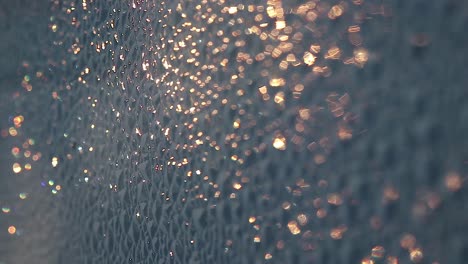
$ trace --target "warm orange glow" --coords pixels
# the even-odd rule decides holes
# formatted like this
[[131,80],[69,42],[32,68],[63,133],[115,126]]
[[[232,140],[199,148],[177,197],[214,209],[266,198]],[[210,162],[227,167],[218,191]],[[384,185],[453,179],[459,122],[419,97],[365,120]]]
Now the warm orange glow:
[[460,175],[458,173],[454,172],[451,172],[447,174],[445,178],[445,182],[446,188],[453,192],[457,191],[461,188],[462,184],[462,179]]
[[301,233],[301,231],[296,221],[290,221],[287,226],[288,226],[288,228],[293,235],[297,235]]
[[9,226],[8,228],[8,232],[11,236],[12,235],[16,233],[16,227],[14,226]]

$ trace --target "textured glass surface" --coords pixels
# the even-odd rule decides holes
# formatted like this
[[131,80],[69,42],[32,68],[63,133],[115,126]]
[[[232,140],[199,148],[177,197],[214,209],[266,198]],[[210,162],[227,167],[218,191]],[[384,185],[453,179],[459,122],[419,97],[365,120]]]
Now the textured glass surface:
[[467,34],[468,5],[462,1],[443,1],[279,0],[247,1],[213,0],[170,1],[40,0],[36,1],[0,1],[0,154],[0,263],[382,263],[466,263],[468,259],[468,216],[466,183],[468,156]]

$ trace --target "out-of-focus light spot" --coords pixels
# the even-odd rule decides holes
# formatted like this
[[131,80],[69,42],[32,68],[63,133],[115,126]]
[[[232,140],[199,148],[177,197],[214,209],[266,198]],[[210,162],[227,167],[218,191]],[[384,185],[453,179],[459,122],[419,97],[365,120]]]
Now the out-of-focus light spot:
[[238,10],[239,9],[235,6],[230,7],[228,9],[228,13],[231,14],[236,14]]
[[39,160],[41,156],[37,154],[35,154],[35,156],[34,154],[32,158],[33,160],[34,161],[38,161]]
[[366,63],[367,62],[369,57],[368,52],[368,51],[362,48],[361,48],[354,50],[354,61],[355,59],[356,63],[361,64],[361,65]]
[[276,20],[275,26],[276,24],[276,29],[281,30],[279,29],[284,29],[286,26],[286,21],[282,20],[278,20],[277,22]]
[[449,172],[445,177],[445,185],[448,190],[452,192],[458,191],[461,187],[463,183],[461,176],[458,173],[454,172]]
[[353,33],[360,32],[361,28],[360,30],[360,26],[356,25],[352,25],[354,26],[349,26],[348,28],[348,32]]
[[17,127],[21,127],[22,122],[23,124],[24,118],[21,114],[20,116],[17,116],[13,118],[13,122],[15,126],[15,127],[19,128]]
[[14,173],[20,173],[22,170],[21,165],[18,163],[14,163],[12,168]]
[[297,235],[301,233],[301,231],[296,221],[292,221],[288,222],[288,228],[293,235]]
[[265,260],[268,260],[272,259],[273,255],[272,257],[272,254],[269,253],[265,254],[265,258],[264,256]]
[[9,226],[8,228],[8,232],[11,236],[12,235],[16,233],[16,227],[12,225],[13,226]]
[[421,249],[417,248],[410,251],[410,257],[411,261],[415,263],[419,263],[423,258],[423,253]]
[[2,207],[2,212],[6,214],[10,212],[12,210],[10,208],[5,206],[6,207]]
[[299,214],[297,217],[298,223],[302,226],[306,225],[308,221],[308,219],[306,215],[304,214]]
[[284,97],[285,96],[284,92],[279,92],[275,95],[274,99],[275,103],[282,105],[283,105],[285,100]]
[[273,147],[279,150],[285,150],[286,148],[286,138],[282,135],[277,135],[273,140]]
[[335,193],[328,195],[327,200],[329,204],[336,205],[336,206],[341,205],[343,201],[340,195]]
[[25,141],[22,145],[22,146],[24,149],[28,149],[30,145],[29,145],[28,141]]
[[339,226],[341,227],[334,228],[331,230],[330,235],[331,238],[337,240],[342,239],[343,235],[347,230],[347,227],[343,226]]
[[28,194],[26,193],[20,193],[19,196],[19,198],[23,200],[27,198],[28,196]]
[[372,257],[377,258],[382,258],[384,256],[385,252],[385,248],[381,246],[374,246],[376,247],[372,248],[372,254],[371,252]]
[[51,187],[52,186],[54,185],[54,181],[53,180],[49,180],[48,183]]
[[287,202],[285,202],[282,204],[282,208],[285,210],[287,210],[291,209],[291,203]]
[[81,49],[76,43],[72,45],[73,54],[75,54],[75,55],[79,53],[80,53]]
[[416,242],[416,238],[412,235],[410,234],[406,234],[401,238],[400,242],[400,246],[403,248],[407,249],[414,248]]
[[58,185],[54,188],[58,191],[60,191],[62,187],[60,186],[62,185]]
[[336,6],[333,6],[330,10],[328,14],[328,17],[331,19],[335,19],[343,14],[343,7],[339,5],[334,5]]
[[234,183],[233,186],[234,189],[239,190],[243,187],[242,186],[240,183]]
[[283,78],[274,78],[269,81],[271,82],[269,82],[272,87],[276,87],[283,86],[287,83],[286,82]]
[[325,56],[326,59],[335,59],[335,60],[340,58],[341,54],[341,50],[337,47],[336,46],[332,47],[328,50],[326,55]]
[[13,120],[13,124],[14,122],[15,127],[17,127],[17,128],[21,126],[21,123],[22,121],[18,115],[17,118],[16,116]]
[[33,86],[29,83],[30,81],[30,77],[29,75],[25,75],[21,83],[22,87],[26,90],[28,91],[32,91]]
[[53,157],[52,160],[51,164],[52,164],[53,167],[57,167],[58,165],[58,158],[57,157]]
[[313,65],[316,59],[316,58],[313,54],[309,52],[305,52],[303,58],[303,60],[305,64],[311,66],[309,65]]
[[17,131],[14,127],[10,127],[8,132],[9,132],[10,135],[14,137],[17,136],[18,132]]
[[399,199],[399,192],[394,188],[390,186],[386,187],[385,186],[384,193],[384,200],[387,201],[394,201]]
[[345,127],[341,126],[338,129],[338,135],[339,139],[343,140],[347,140],[351,139],[353,135],[351,130]]
[[327,216],[327,212],[326,210],[322,208],[322,209],[317,210],[316,215],[318,218],[325,218]]
[[302,120],[308,120],[310,117],[310,110],[308,109],[300,109],[299,111],[299,115]]
[[397,258],[393,256],[389,256],[388,258],[387,256],[387,264],[398,264],[398,258]]
[[372,259],[368,258],[364,258],[361,262],[361,264],[374,264],[374,261]]
[[321,154],[318,154],[314,156],[314,162],[317,164],[322,164],[326,162],[326,158],[325,156]]
[[281,240],[276,243],[276,248],[280,250],[284,249],[285,244],[283,240]]
[[16,157],[18,157],[20,152],[20,149],[17,147],[13,147],[11,151],[12,155]]
[[27,165],[26,163],[24,167],[25,169],[26,170],[31,170],[32,168],[31,164],[27,163]]
[[55,100],[60,99],[60,97],[56,91],[53,91],[52,94],[52,98]]

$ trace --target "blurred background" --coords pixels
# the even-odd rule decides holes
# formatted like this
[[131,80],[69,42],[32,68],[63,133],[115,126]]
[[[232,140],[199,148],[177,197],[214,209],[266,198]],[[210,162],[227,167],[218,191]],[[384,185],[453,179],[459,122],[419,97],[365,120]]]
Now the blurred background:
[[[26,73],[25,68],[36,67],[43,64],[46,59],[41,49],[47,44],[48,20],[50,16],[50,5],[48,1],[0,1],[0,128],[1,132],[0,141],[0,163],[1,173],[0,180],[0,205],[1,209],[0,226],[0,263],[54,263],[54,252],[51,240],[51,231],[54,227],[53,216],[45,212],[50,211],[46,205],[49,198],[46,193],[40,191],[39,173],[41,169],[38,163],[34,164],[33,157],[37,152],[31,144],[29,130],[24,131],[22,126],[24,110],[22,104],[25,100],[24,94],[28,91],[22,87]],[[22,175],[14,172],[22,169]],[[32,100],[40,100],[40,98],[28,98]],[[41,122],[36,122],[31,126],[36,126]],[[22,168],[17,168],[20,162]]]

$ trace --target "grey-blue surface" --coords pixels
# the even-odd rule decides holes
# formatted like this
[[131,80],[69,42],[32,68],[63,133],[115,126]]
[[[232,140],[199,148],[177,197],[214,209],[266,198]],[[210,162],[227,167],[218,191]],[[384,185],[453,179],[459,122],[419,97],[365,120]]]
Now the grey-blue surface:
[[[466,61],[468,4],[458,1],[277,1],[152,1],[58,0],[29,3],[0,1],[1,42],[0,71],[0,129],[7,133],[16,115],[25,116],[17,136],[1,136],[0,206],[12,208],[9,213],[0,212],[0,263],[464,263],[468,260],[466,167],[468,160],[467,120],[468,116]],[[41,159],[33,163],[22,152],[42,153]],[[10,156],[13,146],[20,146],[22,158]],[[11,168],[16,161],[24,167],[20,173],[14,173]],[[31,137],[36,143],[26,148],[23,142]],[[28,193],[27,199],[18,199],[18,193]],[[6,232],[14,224],[16,234]],[[32,163],[30,172],[23,166]]]

